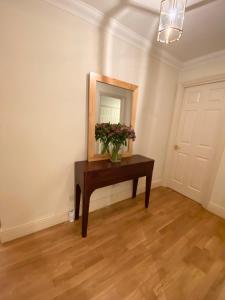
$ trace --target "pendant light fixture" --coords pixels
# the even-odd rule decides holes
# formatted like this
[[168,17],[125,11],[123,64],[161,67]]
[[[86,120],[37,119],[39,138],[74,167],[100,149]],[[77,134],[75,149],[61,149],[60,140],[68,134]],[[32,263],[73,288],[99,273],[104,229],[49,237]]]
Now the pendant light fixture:
[[157,41],[168,44],[180,39],[183,29],[183,24],[186,4],[186,0],[161,0],[161,3],[160,16],[158,34]]

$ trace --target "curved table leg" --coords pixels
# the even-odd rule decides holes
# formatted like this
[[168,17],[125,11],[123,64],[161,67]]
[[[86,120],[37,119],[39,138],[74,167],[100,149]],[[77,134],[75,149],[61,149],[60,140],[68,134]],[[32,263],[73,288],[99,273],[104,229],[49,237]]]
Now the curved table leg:
[[86,237],[87,235],[88,220],[89,210],[89,206],[91,193],[87,192],[84,192],[83,195],[83,199],[82,216],[82,237]]

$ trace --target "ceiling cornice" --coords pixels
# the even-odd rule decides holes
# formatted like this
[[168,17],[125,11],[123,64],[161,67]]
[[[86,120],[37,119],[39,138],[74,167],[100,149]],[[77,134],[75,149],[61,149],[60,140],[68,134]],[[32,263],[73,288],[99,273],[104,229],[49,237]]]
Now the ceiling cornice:
[[98,10],[91,6],[79,0],[43,0],[69,13],[73,15],[79,16],[81,18],[89,23],[94,25],[97,26],[101,23],[104,17],[104,14]]
[[195,59],[190,60],[183,63],[183,67],[182,70],[190,69],[196,67],[198,65],[204,64],[209,62],[214,59],[221,58],[225,59],[225,49],[220,51],[214,52],[210,54],[195,58]]
[[163,49],[155,48],[157,47],[152,47],[151,52],[150,52],[152,56],[169,65],[178,69],[181,69],[183,66],[183,62],[176,58],[172,55],[167,52]]
[[[98,27],[100,27],[106,23],[105,16],[104,14],[95,8],[79,0],[43,0],[73,15],[75,15],[81,18],[87,22]],[[115,18],[111,18],[107,20],[108,28],[103,29],[118,37],[134,45],[139,48],[148,49],[151,45],[150,41],[135,32],[119,22]]]
[[[112,18],[106,22],[109,24],[108,28],[103,28],[108,32],[117,37],[133,45],[146,51],[150,51],[151,55],[157,58],[163,62],[177,68],[181,68],[181,62],[171,55],[163,51],[157,49],[153,47],[151,41],[138,34],[129,28],[119,22],[116,19]],[[81,18],[87,22],[95,26],[100,27],[104,24],[105,15],[101,12],[95,8],[87,4],[80,0],[42,0],[48,3],[73,15],[75,15]]]

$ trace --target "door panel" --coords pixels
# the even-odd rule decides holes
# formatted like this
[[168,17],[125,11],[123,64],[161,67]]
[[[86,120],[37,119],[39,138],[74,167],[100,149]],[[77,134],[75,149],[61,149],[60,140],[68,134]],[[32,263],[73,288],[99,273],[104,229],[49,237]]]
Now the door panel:
[[184,172],[186,165],[187,159],[187,155],[183,153],[179,152],[177,156],[176,157],[176,161],[174,171],[174,180],[179,184],[183,184],[184,182],[185,175]]
[[219,110],[203,110],[200,114],[200,119],[199,130],[196,131],[196,140],[199,145],[200,146],[209,147],[213,147],[215,143],[217,137],[217,133],[219,121],[221,117],[221,111]]
[[200,192],[202,188],[203,184],[203,181],[207,167],[207,162],[209,161],[205,158],[201,157],[194,157],[193,160],[191,171],[191,173],[189,183],[189,187],[194,190],[198,192]]
[[177,132],[176,145],[174,148],[174,153],[172,163],[172,168],[169,182],[169,186],[175,190],[201,203],[205,188],[207,188],[206,183],[210,175],[210,170],[220,137],[221,129],[224,124],[225,115],[224,111],[225,101],[225,82],[221,83],[209,84],[185,89],[182,110]]
[[184,111],[182,123],[183,123],[179,138],[179,141],[180,143],[189,144],[191,143],[193,128],[194,125],[196,121],[197,112],[194,110],[188,110]]

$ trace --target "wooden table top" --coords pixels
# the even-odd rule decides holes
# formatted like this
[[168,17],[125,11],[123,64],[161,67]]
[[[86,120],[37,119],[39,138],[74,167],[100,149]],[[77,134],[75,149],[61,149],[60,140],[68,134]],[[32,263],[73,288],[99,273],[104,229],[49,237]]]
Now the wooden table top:
[[138,155],[132,155],[134,156],[123,158],[122,158],[121,162],[116,163],[112,163],[109,159],[105,160],[88,162],[88,160],[75,162],[76,167],[83,169],[83,172],[89,172],[106,169],[115,168],[119,168],[127,166],[135,165],[137,164],[150,162],[154,162],[154,160],[150,158],[144,156]]

